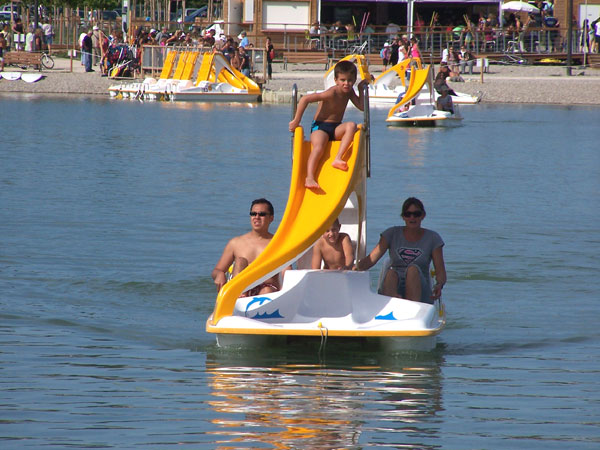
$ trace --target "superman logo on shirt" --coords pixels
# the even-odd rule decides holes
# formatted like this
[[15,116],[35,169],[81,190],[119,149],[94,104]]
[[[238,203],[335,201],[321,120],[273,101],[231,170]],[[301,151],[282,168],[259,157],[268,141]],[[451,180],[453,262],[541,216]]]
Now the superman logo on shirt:
[[422,255],[422,251],[419,249],[404,248],[400,248],[398,251],[398,255],[403,262],[408,266],[412,263]]

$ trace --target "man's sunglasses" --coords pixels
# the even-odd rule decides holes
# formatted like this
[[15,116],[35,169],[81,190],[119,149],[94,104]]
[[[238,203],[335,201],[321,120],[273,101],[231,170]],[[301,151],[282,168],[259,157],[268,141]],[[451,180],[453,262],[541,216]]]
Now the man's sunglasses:
[[257,212],[253,211],[248,214],[252,217],[253,217],[257,216],[264,217],[270,214],[267,212]]

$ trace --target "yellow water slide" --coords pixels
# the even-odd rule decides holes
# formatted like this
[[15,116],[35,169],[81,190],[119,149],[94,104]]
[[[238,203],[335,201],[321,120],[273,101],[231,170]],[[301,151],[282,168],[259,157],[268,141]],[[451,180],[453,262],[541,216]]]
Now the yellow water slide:
[[425,68],[413,70],[411,72],[411,76],[408,88],[399,103],[398,103],[391,108],[388,114],[388,118],[392,116],[396,111],[417,96],[424,86],[428,81],[430,77],[430,70],[431,66],[426,66]]
[[198,52],[190,52],[186,61],[181,77],[182,80],[191,80],[196,64],[197,59],[199,54]]
[[255,93],[260,94],[261,92],[260,86],[253,80],[242,73],[227,63],[227,60],[220,54],[216,56],[216,62],[215,67],[218,71],[218,75],[217,80],[221,82],[225,82],[230,84],[235,87],[242,89],[246,89],[249,93]]
[[203,56],[200,68],[198,72],[196,84],[197,87],[202,81],[215,81],[210,79],[211,75],[211,71],[213,63],[214,55],[213,53],[204,53]]
[[386,70],[375,79],[373,84],[376,85],[380,84],[389,85],[396,77],[400,78],[402,85],[406,87],[405,80],[406,76],[405,75],[408,68],[412,61],[416,62],[417,69],[422,69],[421,58],[410,58],[402,61]]
[[272,240],[259,257],[222,288],[218,295],[214,312],[207,322],[207,331],[217,324],[221,318],[232,315],[237,300],[241,293],[276,274],[300,256],[315,242],[341,213],[348,198],[365,177],[365,148],[366,136],[361,125],[354,137],[353,142],[345,154],[344,158],[348,165],[348,171],[343,171],[332,167],[332,163],[339,148],[340,141],[332,141],[328,145],[317,170],[317,180],[321,188],[319,191],[305,188],[307,162],[311,149],[311,141],[305,141],[302,127],[296,128],[294,135],[294,151],[290,190],[287,205],[280,224]]
[[190,56],[191,52],[187,51],[184,51],[184,52],[180,54],[175,71],[173,78],[173,79],[178,80],[182,80],[183,73],[185,69],[187,62],[189,56]]
[[167,53],[160,76],[160,79],[166,80],[171,78],[171,73],[172,73],[176,57],[177,57],[178,53],[176,50],[172,50]]
[[251,79],[235,69],[231,66],[222,54],[216,53],[204,53],[200,68],[197,76],[196,87],[203,81],[227,83],[236,88],[241,89],[246,89],[248,93],[255,94],[261,94],[260,86]]
[[[338,63],[342,61],[349,61],[354,63],[357,65],[358,75],[358,80],[362,80],[365,79],[372,83],[372,79],[371,75],[369,71],[368,64],[364,55],[356,54],[350,54],[341,59]],[[325,81],[325,89],[329,88],[335,84],[334,75],[335,64],[330,68],[329,68],[324,77]]]

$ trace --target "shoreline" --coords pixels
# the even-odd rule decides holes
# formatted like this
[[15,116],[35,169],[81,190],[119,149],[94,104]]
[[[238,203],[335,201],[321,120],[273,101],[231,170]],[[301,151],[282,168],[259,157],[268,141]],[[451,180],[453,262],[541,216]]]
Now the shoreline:
[[[490,73],[484,73],[483,83],[480,82],[480,74],[463,75],[465,82],[447,82],[455,91],[471,94],[482,94],[482,103],[512,103],[553,105],[600,106],[600,70],[588,68],[573,68],[571,77],[566,75],[566,69],[561,66],[512,66],[490,65]],[[73,60],[73,72],[70,71],[71,62],[68,58],[55,58],[55,69],[42,71],[43,78],[35,83],[27,83],[21,80],[11,81],[0,79],[0,94],[18,93],[22,94],[98,96],[109,98],[108,87],[117,84],[127,83],[140,80],[116,80],[101,76],[99,72],[86,73],[78,60]],[[293,83],[297,85],[299,94],[323,88],[323,65],[317,64],[289,64],[289,70],[282,72],[282,64],[274,64],[273,79],[264,84],[263,95],[263,103],[290,103]],[[40,72],[32,70],[21,70],[17,68],[5,67],[5,71]],[[373,65],[373,72],[378,75],[382,70],[382,65]]]

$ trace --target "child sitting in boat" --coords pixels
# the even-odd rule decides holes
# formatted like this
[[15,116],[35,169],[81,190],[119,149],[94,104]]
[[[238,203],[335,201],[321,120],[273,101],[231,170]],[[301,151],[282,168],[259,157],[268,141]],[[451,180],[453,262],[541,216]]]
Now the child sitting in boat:
[[369,83],[363,79],[358,86],[359,96],[357,96],[353,88],[357,78],[357,68],[351,61],[340,61],[334,68],[335,85],[323,92],[305,95],[299,102],[295,117],[289,124],[289,130],[293,132],[300,124],[304,112],[310,103],[320,102],[311,125],[311,138],[312,150],[307,162],[307,176],[305,180],[305,187],[312,189],[320,189],[315,177],[316,168],[329,140],[341,140],[339,150],[332,164],[336,168],[343,170],[348,170],[347,164],[342,158],[352,141],[357,128],[356,124],[352,122],[341,123],[349,100],[360,110],[363,111],[363,86]]
[[321,264],[323,261],[323,268],[330,270],[351,270],[354,262],[353,251],[351,240],[348,234],[340,232],[341,225],[337,218],[330,227],[316,243],[313,248],[311,269],[321,269]]

